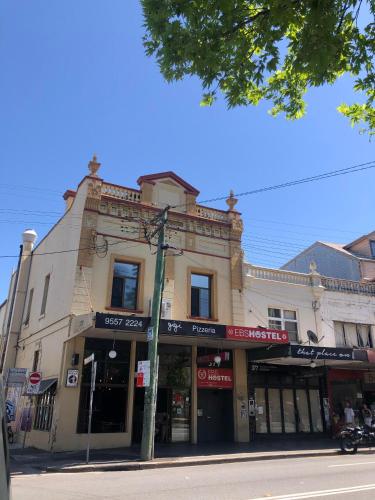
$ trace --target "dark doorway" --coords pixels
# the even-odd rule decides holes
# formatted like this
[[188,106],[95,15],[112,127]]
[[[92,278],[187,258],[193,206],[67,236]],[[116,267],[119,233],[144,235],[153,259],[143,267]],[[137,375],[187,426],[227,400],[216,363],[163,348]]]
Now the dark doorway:
[[210,442],[233,441],[233,401],[232,390],[218,389],[200,389],[198,392],[198,442]]

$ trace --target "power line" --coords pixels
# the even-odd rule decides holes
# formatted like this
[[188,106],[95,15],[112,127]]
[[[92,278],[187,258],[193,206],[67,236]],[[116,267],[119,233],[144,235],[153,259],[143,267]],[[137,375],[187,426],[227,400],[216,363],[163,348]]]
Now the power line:
[[[247,196],[264,192],[293,186],[300,184],[313,182],[324,179],[348,174],[370,169],[375,168],[375,159],[373,161],[341,169],[334,170],[313,176],[283,183],[260,188],[253,190],[234,194],[235,197],[240,197]],[[229,197],[226,195],[197,202],[200,203],[198,204],[225,200]],[[170,208],[175,208],[188,206],[191,204],[174,205]]]

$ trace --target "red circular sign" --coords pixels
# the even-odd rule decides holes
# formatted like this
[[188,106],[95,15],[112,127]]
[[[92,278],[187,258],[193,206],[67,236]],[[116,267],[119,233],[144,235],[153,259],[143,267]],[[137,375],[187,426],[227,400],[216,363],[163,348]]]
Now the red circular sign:
[[41,379],[41,374],[38,372],[32,372],[29,377],[29,380],[30,384],[35,385],[39,383],[40,383]]

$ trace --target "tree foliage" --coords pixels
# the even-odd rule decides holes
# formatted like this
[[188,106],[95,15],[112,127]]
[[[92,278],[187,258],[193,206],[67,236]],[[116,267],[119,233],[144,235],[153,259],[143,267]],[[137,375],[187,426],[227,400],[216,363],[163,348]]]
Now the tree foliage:
[[[360,124],[371,134],[375,134],[375,23],[375,0],[146,0],[142,0],[146,31],[144,42],[147,55],[155,55],[161,71],[167,81],[179,80],[186,76],[195,75],[201,80],[204,91],[201,105],[212,105],[219,91],[223,93],[229,107],[252,104],[256,106],[262,99],[272,102],[271,115],[283,113],[290,119],[301,118],[305,113],[304,95],[308,88],[334,83],[342,74],[349,73],[354,76],[354,90],[361,93],[361,103],[341,104],[337,109],[351,120],[352,125]],[[366,23],[360,22],[361,9],[365,11],[371,22]]]

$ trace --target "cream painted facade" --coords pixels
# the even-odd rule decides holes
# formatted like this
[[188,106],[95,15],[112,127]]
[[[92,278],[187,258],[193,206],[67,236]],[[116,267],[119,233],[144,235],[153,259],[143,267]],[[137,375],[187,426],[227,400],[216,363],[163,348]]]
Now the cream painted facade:
[[[295,311],[298,330],[297,343],[309,347],[308,330],[316,332],[320,347],[335,348],[334,321],[370,324],[374,337],[375,286],[321,277],[312,265],[310,274],[263,268],[244,263],[241,246],[242,222],[232,193],[227,200],[228,210],[220,210],[201,206],[195,201],[200,192],[172,172],[142,176],[138,180],[139,189],[128,188],[109,183],[98,177],[99,165],[95,157],[89,164],[89,175],[84,177],[75,191],[65,192],[66,212],[43,240],[34,248],[32,235],[25,233],[19,271],[13,281],[18,278],[14,310],[9,330],[4,320],[2,340],[5,346],[4,375],[12,367],[41,370],[43,381],[57,381],[52,420],[44,431],[33,429],[27,435],[26,445],[54,451],[84,449],[87,441],[87,433],[77,430],[82,396],[83,361],[88,338],[114,342],[125,341],[129,350],[126,398],[122,431],[93,433],[91,443],[92,448],[129,447],[134,441],[134,430],[139,416],[136,411],[137,390],[134,383],[139,349],[146,346],[146,332],[98,328],[95,322],[96,313],[119,315],[125,318],[146,318],[150,317],[155,271],[155,246],[149,245],[143,229],[155,230],[155,218],[166,205],[170,205],[167,229],[167,243],[175,248],[167,251],[162,313],[163,319],[225,330],[225,325],[269,328],[269,309]],[[197,359],[202,349],[231,353],[233,382],[230,413],[233,417],[233,441],[247,442],[253,439],[249,400],[253,397],[250,389],[253,375],[249,370],[249,361],[256,350],[268,347],[271,354],[274,344],[215,337],[164,334],[160,336],[160,346],[190,347],[191,384],[189,388],[189,441],[199,443],[199,429],[202,412],[197,372]],[[116,260],[139,265],[136,307],[132,309],[113,307],[111,303],[114,267]],[[211,285],[210,318],[192,317],[191,298],[191,273],[209,276]],[[71,369],[79,369],[78,387],[66,387],[67,371]]]

